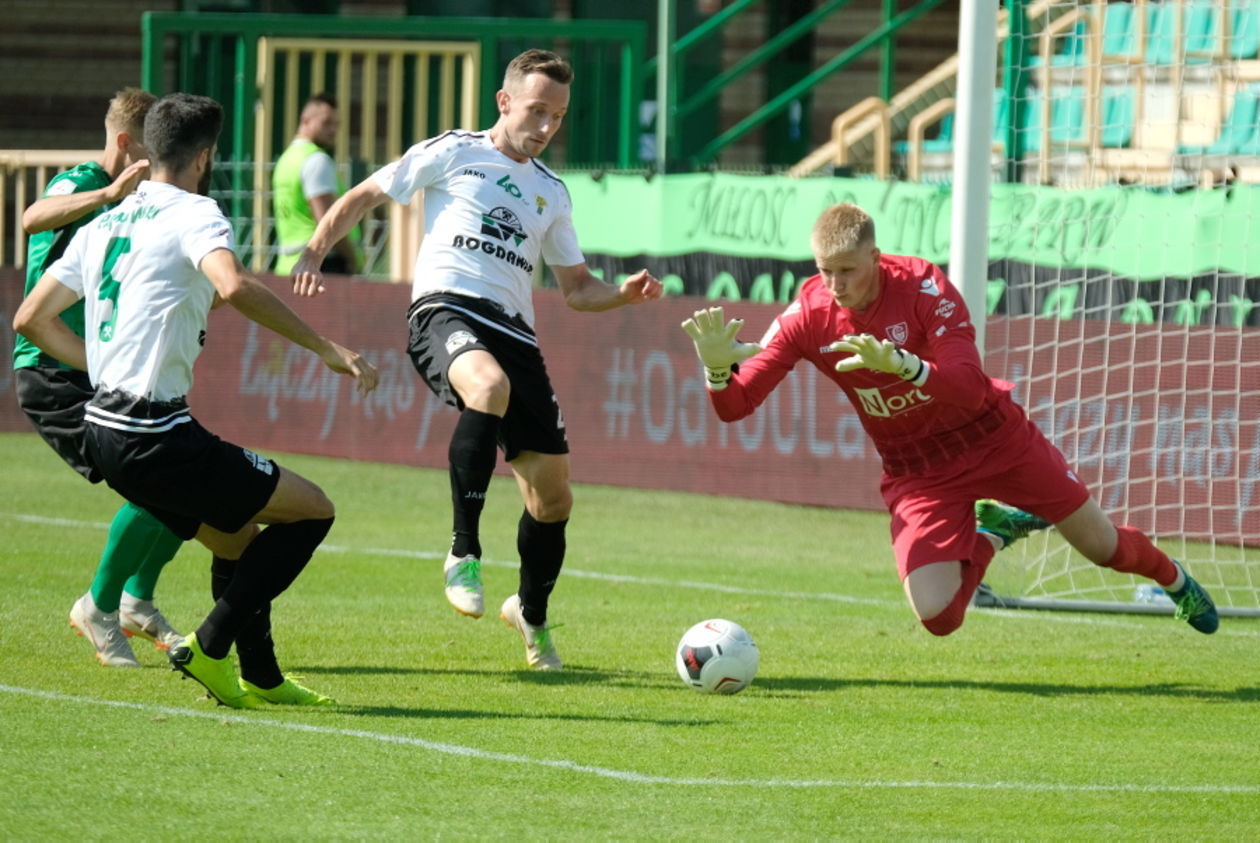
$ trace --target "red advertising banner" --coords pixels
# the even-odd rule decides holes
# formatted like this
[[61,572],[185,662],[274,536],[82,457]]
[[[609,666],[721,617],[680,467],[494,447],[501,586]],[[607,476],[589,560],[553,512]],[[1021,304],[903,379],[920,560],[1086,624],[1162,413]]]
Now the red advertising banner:
[[[1260,543],[1260,362],[1215,366],[1217,360],[1237,361],[1245,338],[1260,342],[1254,329],[1141,327],[1099,322],[1072,323],[1023,317],[989,319],[988,334],[992,347],[1047,349],[1023,356],[989,355],[990,372],[1016,382],[1019,400],[1064,451],[1109,510],[1124,510],[1130,524],[1158,533]],[[834,507],[880,510],[878,460],[845,396],[810,367],[797,367],[754,416],[732,425],[720,423],[709,406],[698,361],[679,324],[707,300],[682,297],[603,313],[578,313],[567,308],[557,290],[538,290],[535,295],[538,334],[568,430],[575,481],[707,493]],[[455,413],[432,396],[405,355],[407,286],[336,280],[318,299],[296,299],[278,278],[272,287],[319,331],[367,355],[381,371],[380,387],[362,399],[347,378],[328,372],[316,357],[223,307],[212,314],[190,401],[195,417],[222,437],[264,452],[282,451],[443,468]],[[780,310],[778,304],[726,303],[727,314],[747,320],[742,339],[755,340]],[[23,289],[18,272],[0,269],[1,340],[11,348],[11,319]],[[30,430],[14,401],[12,371],[0,367],[0,431]],[[1126,361],[1112,370],[1100,356],[1105,345],[1110,359]]]

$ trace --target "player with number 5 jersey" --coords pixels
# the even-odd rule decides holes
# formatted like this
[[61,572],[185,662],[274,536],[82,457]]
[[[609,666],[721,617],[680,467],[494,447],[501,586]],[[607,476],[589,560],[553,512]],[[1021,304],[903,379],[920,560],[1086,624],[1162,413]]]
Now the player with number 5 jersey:
[[[223,121],[222,106],[207,97],[173,94],[156,101],[146,119],[143,133],[154,171],[121,205],[83,227],[19,308],[14,327],[55,358],[88,371],[96,391],[85,409],[87,452],[110,486],[129,500],[147,509],[181,539],[197,538],[215,553],[212,575],[213,608],[199,627],[169,650],[172,667],[202,684],[218,703],[237,708],[257,708],[268,704],[321,705],[332,701],[283,675],[273,651],[269,606],[297,577],[333,524],[334,506],[316,485],[264,457],[215,437],[192,417],[188,403],[194,364],[204,342],[208,313],[216,303],[227,303],[249,318],[320,355],[329,369],[351,375],[364,393],[376,386],[376,371],[357,354],[316,333],[266,287],[246,271],[235,254],[231,227],[214,200],[207,197],[214,152]],[[85,337],[79,338],[59,317],[80,298],[85,301]],[[228,655],[234,644],[242,665],[239,677]]]
[[415,263],[409,321],[409,356],[431,390],[461,411],[449,447],[453,515],[452,540],[444,566],[444,594],[457,613],[478,619],[484,611],[479,520],[500,446],[516,477],[526,505],[518,526],[519,587],[503,602],[499,616],[523,635],[529,667],[552,670],[562,667],[547,621],[549,601],[566,552],[565,531],[572,505],[566,432],[534,330],[533,277],[548,263],[570,308],[597,312],[660,298],[661,284],[644,269],[616,285],[604,283],[587,269],[572,223],[570,198],[561,180],[537,159],[559,129],[568,108],[573,71],[567,62],[545,50],[528,50],[511,60],[496,100],[500,117],[487,132],[451,131],[418,144],[341,197],[325,215],[293,272],[295,292],[313,296],[324,288],[319,266],[329,249],[372,208],[390,200],[404,203],[423,190],[426,232]]

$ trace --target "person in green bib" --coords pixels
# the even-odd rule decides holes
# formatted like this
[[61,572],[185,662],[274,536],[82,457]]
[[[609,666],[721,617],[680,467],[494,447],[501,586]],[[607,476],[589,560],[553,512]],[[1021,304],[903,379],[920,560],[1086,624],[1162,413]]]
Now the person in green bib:
[[[75,602],[70,613],[71,627],[90,641],[102,666],[140,667],[127,638],[138,634],[165,651],[182,638],[152,602],[160,571],[173,557],[183,542],[145,509],[128,502],[115,514],[90,590]],[[76,231],[124,199],[149,172],[147,155],[142,143],[144,119],[155,99],[151,93],[135,88],[125,88],[111,99],[105,120],[106,144],[99,160],[85,162],[53,177],[40,198],[23,212],[23,228],[29,236],[25,294],[29,294],[47,267],[60,257]],[[86,452],[84,407],[95,391],[86,373],[50,357],[18,333],[14,353],[15,380],[18,403],[40,436],[74,469],[94,484],[103,477]],[[63,321],[79,336],[84,336],[84,305],[81,301],[62,314]]]
[[[312,96],[303,107],[296,136],[277,161],[273,173],[273,197],[278,253],[274,271],[282,276],[290,272],[323,216],[345,189],[344,181],[338,176],[336,165],[329,153],[335,146],[339,120],[336,101],[331,95],[320,93]],[[357,227],[336,244],[325,260],[322,271],[336,274],[353,274],[360,271],[362,260],[359,246],[360,236]]]

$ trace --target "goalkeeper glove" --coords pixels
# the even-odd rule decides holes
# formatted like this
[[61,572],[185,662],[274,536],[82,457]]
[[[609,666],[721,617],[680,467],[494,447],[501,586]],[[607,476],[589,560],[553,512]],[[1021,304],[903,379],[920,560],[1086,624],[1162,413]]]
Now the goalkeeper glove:
[[723,307],[713,307],[708,309],[696,311],[692,317],[684,321],[681,326],[695,344],[697,354],[705,368],[709,389],[713,391],[719,391],[725,388],[730,378],[733,365],[763,350],[758,344],[737,342],[735,336],[743,325],[743,320],[734,319],[724,324]]
[[835,369],[839,372],[846,372],[861,368],[865,368],[890,373],[919,385],[925,382],[930,368],[915,354],[899,348],[887,339],[879,340],[868,334],[847,336],[831,344],[828,350],[849,352],[854,355],[836,362]]

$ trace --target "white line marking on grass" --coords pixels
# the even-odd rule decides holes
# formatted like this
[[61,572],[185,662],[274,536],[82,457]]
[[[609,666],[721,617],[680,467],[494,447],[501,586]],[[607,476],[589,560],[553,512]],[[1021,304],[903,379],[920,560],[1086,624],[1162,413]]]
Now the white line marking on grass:
[[207,720],[279,729],[312,734],[361,739],[480,760],[543,767],[637,784],[656,784],[711,787],[718,786],[768,788],[943,789],[1041,792],[1095,792],[1260,795],[1260,785],[1151,785],[1131,783],[1101,784],[1076,784],[1057,782],[983,782],[774,779],[725,779],[652,775],[585,764],[563,759],[538,758],[404,736],[353,729],[344,729],[271,719],[257,716],[223,713],[113,700],[103,700],[48,691],[0,684],[0,692],[58,702],[72,703]]
[[[801,600],[817,600],[899,610],[906,609],[905,601],[862,598],[827,592],[806,592],[759,589],[702,582],[597,572],[565,567],[564,576],[628,584],[685,588],[753,596]],[[1148,629],[1146,625],[1114,617],[1100,617],[1041,611],[1027,611],[973,606],[968,612],[1026,621],[1041,620],[1050,622],[1122,627],[1132,629]],[[446,554],[427,551],[323,544],[317,550],[332,553],[359,553],[379,556],[425,560],[444,559]],[[64,527],[109,529],[106,523],[13,513],[0,513],[1,517],[28,523]],[[1260,637],[1260,630],[1227,628],[1219,631],[1220,636]],[[516,570],[520,563],[482,559],[484,565]]]

